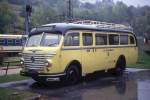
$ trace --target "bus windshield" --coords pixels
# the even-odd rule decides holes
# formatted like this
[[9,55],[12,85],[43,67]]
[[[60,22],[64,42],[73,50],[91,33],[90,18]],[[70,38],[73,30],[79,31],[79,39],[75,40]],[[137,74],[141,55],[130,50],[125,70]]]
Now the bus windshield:
[[61,38],[61,35],[59,34],[45,33],[40,33],[42,34],[33,35],[29,37],[28,41],[26,46],[29,47],[40,46],[44,46],[49,47],[49,46],[53,47],[58,46]]

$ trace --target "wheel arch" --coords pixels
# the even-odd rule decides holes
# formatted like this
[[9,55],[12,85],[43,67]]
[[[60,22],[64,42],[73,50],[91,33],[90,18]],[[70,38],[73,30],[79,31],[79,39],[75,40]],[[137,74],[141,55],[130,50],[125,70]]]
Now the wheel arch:
[[79,69],[81,75],[82,73],[82,67],[81,63],[77,60],[73,60],[69,63],[68,63],[65,69],[65,72],[67,72],[67,69],[72,65],[77,65],[78,70]]
[[117,60],[116,66],[117,68],[117,64],[119,60],[123,60],[125,64],[126,67],[126,59],[125,54],[124,56],[123,54],[119,56]]

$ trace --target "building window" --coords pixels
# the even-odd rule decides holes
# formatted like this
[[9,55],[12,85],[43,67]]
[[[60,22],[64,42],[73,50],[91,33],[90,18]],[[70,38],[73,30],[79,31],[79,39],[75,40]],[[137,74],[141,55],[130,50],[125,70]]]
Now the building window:
[[0,45],[5,45],[5,40],[4,39],[0,39]]
[[79,46],[79,33],[70,33],[65,37],[64,46]]
[[16,39],[15,41],[15,45],[19,46],[23,44],[22,43],[21,39]]
[[7,45],[12,45],[10,46],[14,45],[14,40],[12,39],[8,39],[7,41]]
[[120,44],[123,45],[127,45],[128,43],[128,35],[120,35]]
[[119,45],[119,35],[115,35],[111,34],[109,36],[109,44],[112,45]]
[[93,44],[93,37],[91,33],[83,33],[83,44],[84,46],[88,46]]
[[107,45],[107,35],[101,34],[96,34],[95,37],[96,41],[96,45]]

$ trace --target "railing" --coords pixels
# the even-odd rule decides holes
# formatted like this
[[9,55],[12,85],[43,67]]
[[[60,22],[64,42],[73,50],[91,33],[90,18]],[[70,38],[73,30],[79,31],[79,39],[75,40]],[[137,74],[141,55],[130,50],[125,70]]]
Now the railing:
[[[6,69],[5,75],[7,75],[10,65],[11,64],[16,63],[20,63],[20,61],[7,61],[3,62],[7,64],[6,65],[5,71]],[[16,65],[19,66],[20,66],[20,64]]]
[[131,26],[127,26],[122,24],[118,24],[105,22],[96,21],[88,20],[83,20],[79,21],[76,21],[72,23],[77,24],[91,25],[95,25],[97,28],[102,29],[109,29],[122,31],[126,31],[133,32],[133,28]]

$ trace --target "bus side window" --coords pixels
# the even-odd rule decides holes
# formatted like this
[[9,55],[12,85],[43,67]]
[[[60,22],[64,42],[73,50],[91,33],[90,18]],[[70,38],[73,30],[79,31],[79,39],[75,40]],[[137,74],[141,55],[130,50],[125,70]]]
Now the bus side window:
[[128,45],[128,35],[120,35],[120,45]]
[[93,45],[93,38],[92,33],[83,33],[83,44],[84,46],[88,46]]
[[109,45],[119,45],[119,35],[110,34],[109,37]]
[[101,34],[96,34],[95,37],[96,41],[96,45],[107,45],[107,35]]
[[79,46],[79,33],[69,33],[65,38],[64,42],[64,46]]
[[135,41],[133,36],[130,36],[130,44],[135,44]]

